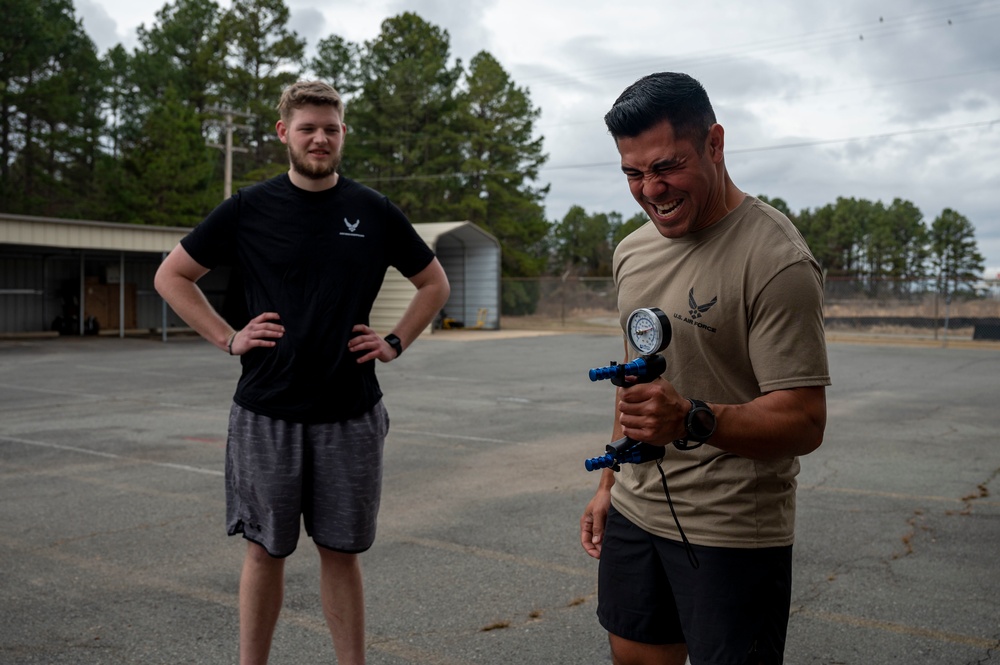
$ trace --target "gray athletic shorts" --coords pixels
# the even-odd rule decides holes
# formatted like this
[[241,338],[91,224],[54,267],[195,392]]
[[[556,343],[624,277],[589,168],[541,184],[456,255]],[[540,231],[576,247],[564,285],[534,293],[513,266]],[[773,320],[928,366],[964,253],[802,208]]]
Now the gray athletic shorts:
[[262,546],[272,557],[286,557],[296,549],[300,532],[300,520],[316,544],[328,549],[350,553],[362,552],[370,548],[374,540],[381,492],[384,442],[390,421],[381,401],[367,413],[357,418],[337,423],[303,424],[268,418],[233,404],[230,414],[226,459],[227,528],[229,535],[243,534],[245,538]]

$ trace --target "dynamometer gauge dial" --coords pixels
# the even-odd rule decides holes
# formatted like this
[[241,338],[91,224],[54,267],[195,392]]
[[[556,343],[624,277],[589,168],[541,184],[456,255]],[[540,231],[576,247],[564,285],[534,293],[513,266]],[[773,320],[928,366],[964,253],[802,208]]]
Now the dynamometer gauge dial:
[[640,308],[632,312],[627,321],[626,330],[629,341],[633,347],[643,355],[657,354],[669,345],[671,338],[671,329],[668,317],[663,311],[657,308]]

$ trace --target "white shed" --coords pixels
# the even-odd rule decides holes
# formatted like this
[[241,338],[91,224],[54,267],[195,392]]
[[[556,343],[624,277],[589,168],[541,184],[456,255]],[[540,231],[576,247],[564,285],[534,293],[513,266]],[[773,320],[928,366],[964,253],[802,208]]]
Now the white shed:
[[[451,287],[450,298],[444,309],[448,317],[464,322],[465,327],[476,327],[481,321],[483,329],[500,329],[500,244],[496,238],[470,221],[454,222],[422,223],[414,224],[414,228],[436,254],[448,277]],[[402,315],[415,293],[413,285],[394,268],[390,268],[371,312],[371,327],[380,332],[389,332]]]

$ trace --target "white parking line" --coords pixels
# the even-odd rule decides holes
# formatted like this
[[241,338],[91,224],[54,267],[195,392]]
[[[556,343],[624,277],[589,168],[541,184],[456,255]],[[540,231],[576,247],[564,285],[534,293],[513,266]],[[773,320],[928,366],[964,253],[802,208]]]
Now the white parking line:
[[163,462],[158,462],[106,452],[87,449],[78,447],[6,436],[0,436],[0,441],[73,452],[100,457],[125,461],[178,470],[187,471],[202,474],[223,477],[225,472],[179,464]]

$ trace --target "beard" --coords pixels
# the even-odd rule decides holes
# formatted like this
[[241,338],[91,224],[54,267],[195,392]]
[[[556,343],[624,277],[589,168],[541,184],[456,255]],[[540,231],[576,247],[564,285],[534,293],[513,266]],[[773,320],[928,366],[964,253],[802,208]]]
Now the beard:
[[331,152],[325,161],[321,161],[311,160],[307,153],[300,152],[289,145],[288,150],[289,159],[291,167],[295,172],[307,178],[314,180],[322,180],[334,174],[337,170],[341,162],[341,157],[339,153],[335,154]]

